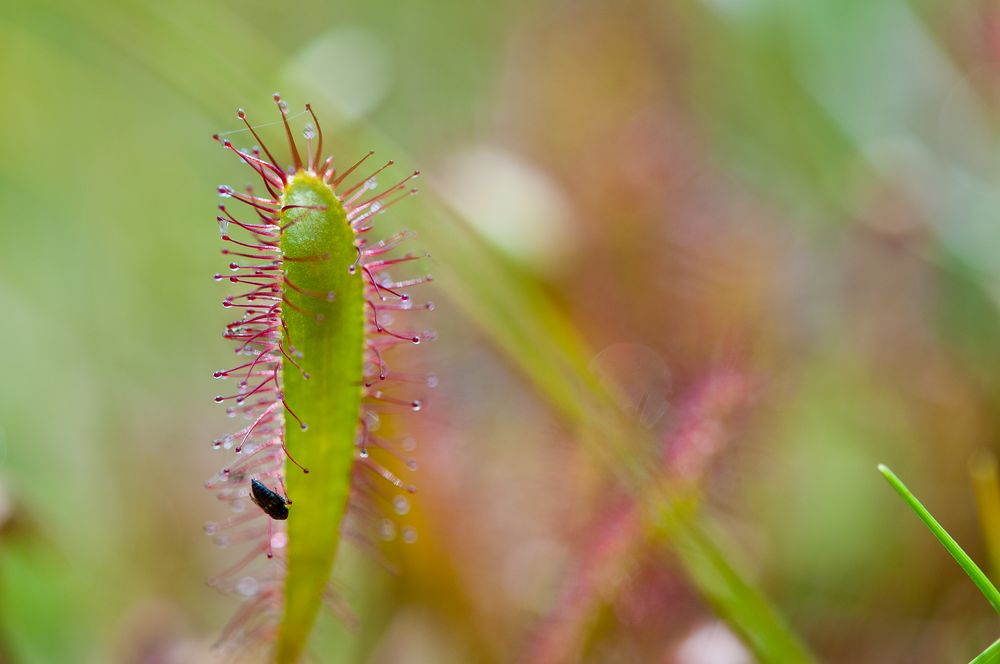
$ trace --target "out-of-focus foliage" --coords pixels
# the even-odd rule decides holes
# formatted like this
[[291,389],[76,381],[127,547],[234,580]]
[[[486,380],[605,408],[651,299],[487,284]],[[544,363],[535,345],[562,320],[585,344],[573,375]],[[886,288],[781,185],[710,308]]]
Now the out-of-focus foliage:
[[[985,570],[989,559],[967,468],[973,453],[996,451],[1000,429],[1000,245],[997,126],[1000,97],[1000,12],[988,2],[780,0],[307,3],[11,0],[0,5],[1,160],[0,339],[6,352],[0,388],[0,656],[16,662],[213,661],[212,642],[235,605],[203,584],[232,557],[203,535],[200,523],[221,513],[201,485],[220,465],[208,442],[229,426],[214,404],[211,371],[227,363],[221,292],[210,276],[224,267],[214,225],[215,185],[247,177],[208,137],[237,127],[235,107],[265,119],[276,88],[295,105],[314,103],[335,152],[346,160],[373,146],[422,168],[430,193],[385,218],[417,229],[432,258],[439,339],[413,362],[440,378],[423,412],[398,425],[418,441],[415,509],[400,519],[418,531],[416,543],[386,542],[383,556],[401,571],[391,576],[365,548],[341,557],[336,575],[362,626],[355,632],[325,615],[313,646],[318,661],[400,662],[579,661],[740,662],[751,657],[690,578],[713,566],[698,542],[636,524],[636,507],[661,478],[685,498],[677,508],[702,526],[727,563],[760,588],[822,661],[966,661],[996,639],[995,620],[968,580],[886,488],[873,467],[884,460],[921,491],[922,500]],[[605,389],[619,396],[638,434],[610,440],[602,427]]]

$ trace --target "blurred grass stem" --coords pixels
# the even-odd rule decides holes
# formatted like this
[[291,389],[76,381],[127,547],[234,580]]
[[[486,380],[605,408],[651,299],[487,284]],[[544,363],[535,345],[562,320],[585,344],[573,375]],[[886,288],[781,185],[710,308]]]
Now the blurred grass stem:
[[1000,480],[998,476],[996,457],[991,451],[983,450],[971,458],[969,469],[970,475],[977,503],[983,536],[989,559],[989,569],[995,579],[1000,572]]

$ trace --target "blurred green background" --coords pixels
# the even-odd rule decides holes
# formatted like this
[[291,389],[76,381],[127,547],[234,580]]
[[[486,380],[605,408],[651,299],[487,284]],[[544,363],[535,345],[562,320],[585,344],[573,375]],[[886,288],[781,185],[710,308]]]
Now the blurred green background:
[[[753,658],[700,597],[667,547],[620,527],[634,493],[616,469],[634,462],[687,488],[730,561],[762,589],[821,661],[965,662],[997,637],[997,621],[975,589],[874,471],[877,462],[890,463],[992,576],[1000,530],[977,514],[995,509],[985,457],[997,448],[1000,429],[1000,239],[997,140],[1000,117],[1000,11],[994,3],[875,0],[610,0],[342,2],[90,2],[6,0],[0,6],[0,224],[0,340],[5,351],[0,394],[0,662],[220,662],[211,644],[236,606],[203,583],[235,554],[213,546],[201,523],[221,515],[202,483],[225,462],[208,444],[230,425],[212,399],[211,372],[228,364],[221,288],[210,276],[224,268],[214,217],[216,184],[243,184],[250,175],[208,139],[213,132],[238,129],[234,108],[244,105],[257,123],[275,119],[269,95],[279,89],[294,108],[313,102],[334,152],[347,158],[371,147],[425,173],[421,200],[398,208],[394,223],[416,228],[435,274],[437,342],[410,357],[440,378],[425,411],[396,425],[418,440],[414,544],[385,543],[385,556],[401,573],[389,574],[363,549],[338,560],[338,581],[362,623],[355,631],[324,615],[312,651],[318,662],[749,662]],[[630,450],[602,444],[574,382],[587,383],[587,369],[611,386],[645,437]],[[968,467],[976,458],[984,497],[978,506]]]

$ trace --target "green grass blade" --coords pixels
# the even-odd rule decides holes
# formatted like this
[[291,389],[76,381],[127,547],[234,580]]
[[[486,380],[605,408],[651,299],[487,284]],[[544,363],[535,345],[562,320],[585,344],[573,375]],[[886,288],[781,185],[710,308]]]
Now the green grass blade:
[[1000,638],[994,642],[985,650],[973,659],[969,664],[997,664],[1000,660]]
[[903,483],[887,466],[879,464],[878,469],[896,491],[913,510],[958,563],[998,613],[1000,615],[1000,593],[978,566],[910,491]]

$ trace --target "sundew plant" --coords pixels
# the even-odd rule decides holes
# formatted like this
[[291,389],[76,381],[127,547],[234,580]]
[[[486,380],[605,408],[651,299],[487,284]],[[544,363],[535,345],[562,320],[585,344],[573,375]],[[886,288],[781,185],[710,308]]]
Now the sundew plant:
[[[394,349],[429,341],[433,333],[408,326],[402,313],[433,308],[429,302],[415,303],[408,290],[431,279],[426,275],[396,279],[389,274],[422,257],[399,249],[410,234],[401,232],[375,240],[373,231],[377,217],[417,191],[409,186],[417,171],[381,189],[377,180],[394,162],[370,168],[371,151],[353,163],[341,164],[324,155],[323,132],[309,104],[301,152],[289,122],[287,104],[274,94],[291,158],[287,167],[262,140],[242,109],[237,114],[257,147],[239,150],[230,140],[237,132],[214,137],[259,177],[258,188],[218,187],[224,200],[217,217],[229,270],[214,277],[237,288],[222,304],[236,315],[222,336],[234,343],[238,364],[213,375],[234,389],[214,399],[243,425],[212,444],[236,456],[207,484],[236,514],[206,527],[221,542],[247,549],[235,564],[211,579],[211,584],[244,598],[222,639],[246,647],[274,640],[274,662],[298,662],[322,603],[344,610],[328,577],[344,535],[365,538],[393,525],[379,515],[383,501],[405,514],[413,486],[399,475],[413,469],[415,461],[405,458],[401,443],[375,434],[380,415],[396,410],[420,411],[422,403],[411,395],[433,378],[392,370]],[[406,526],[401,537],[410,542],[416,534]]]
[[537,2],[238,0],[0,0],[0,82],[9,94],[2,111],[0,307],[0,662],[479,664],[1000,662],[1000,222],[1000,5],[989,1],[541,0]]

